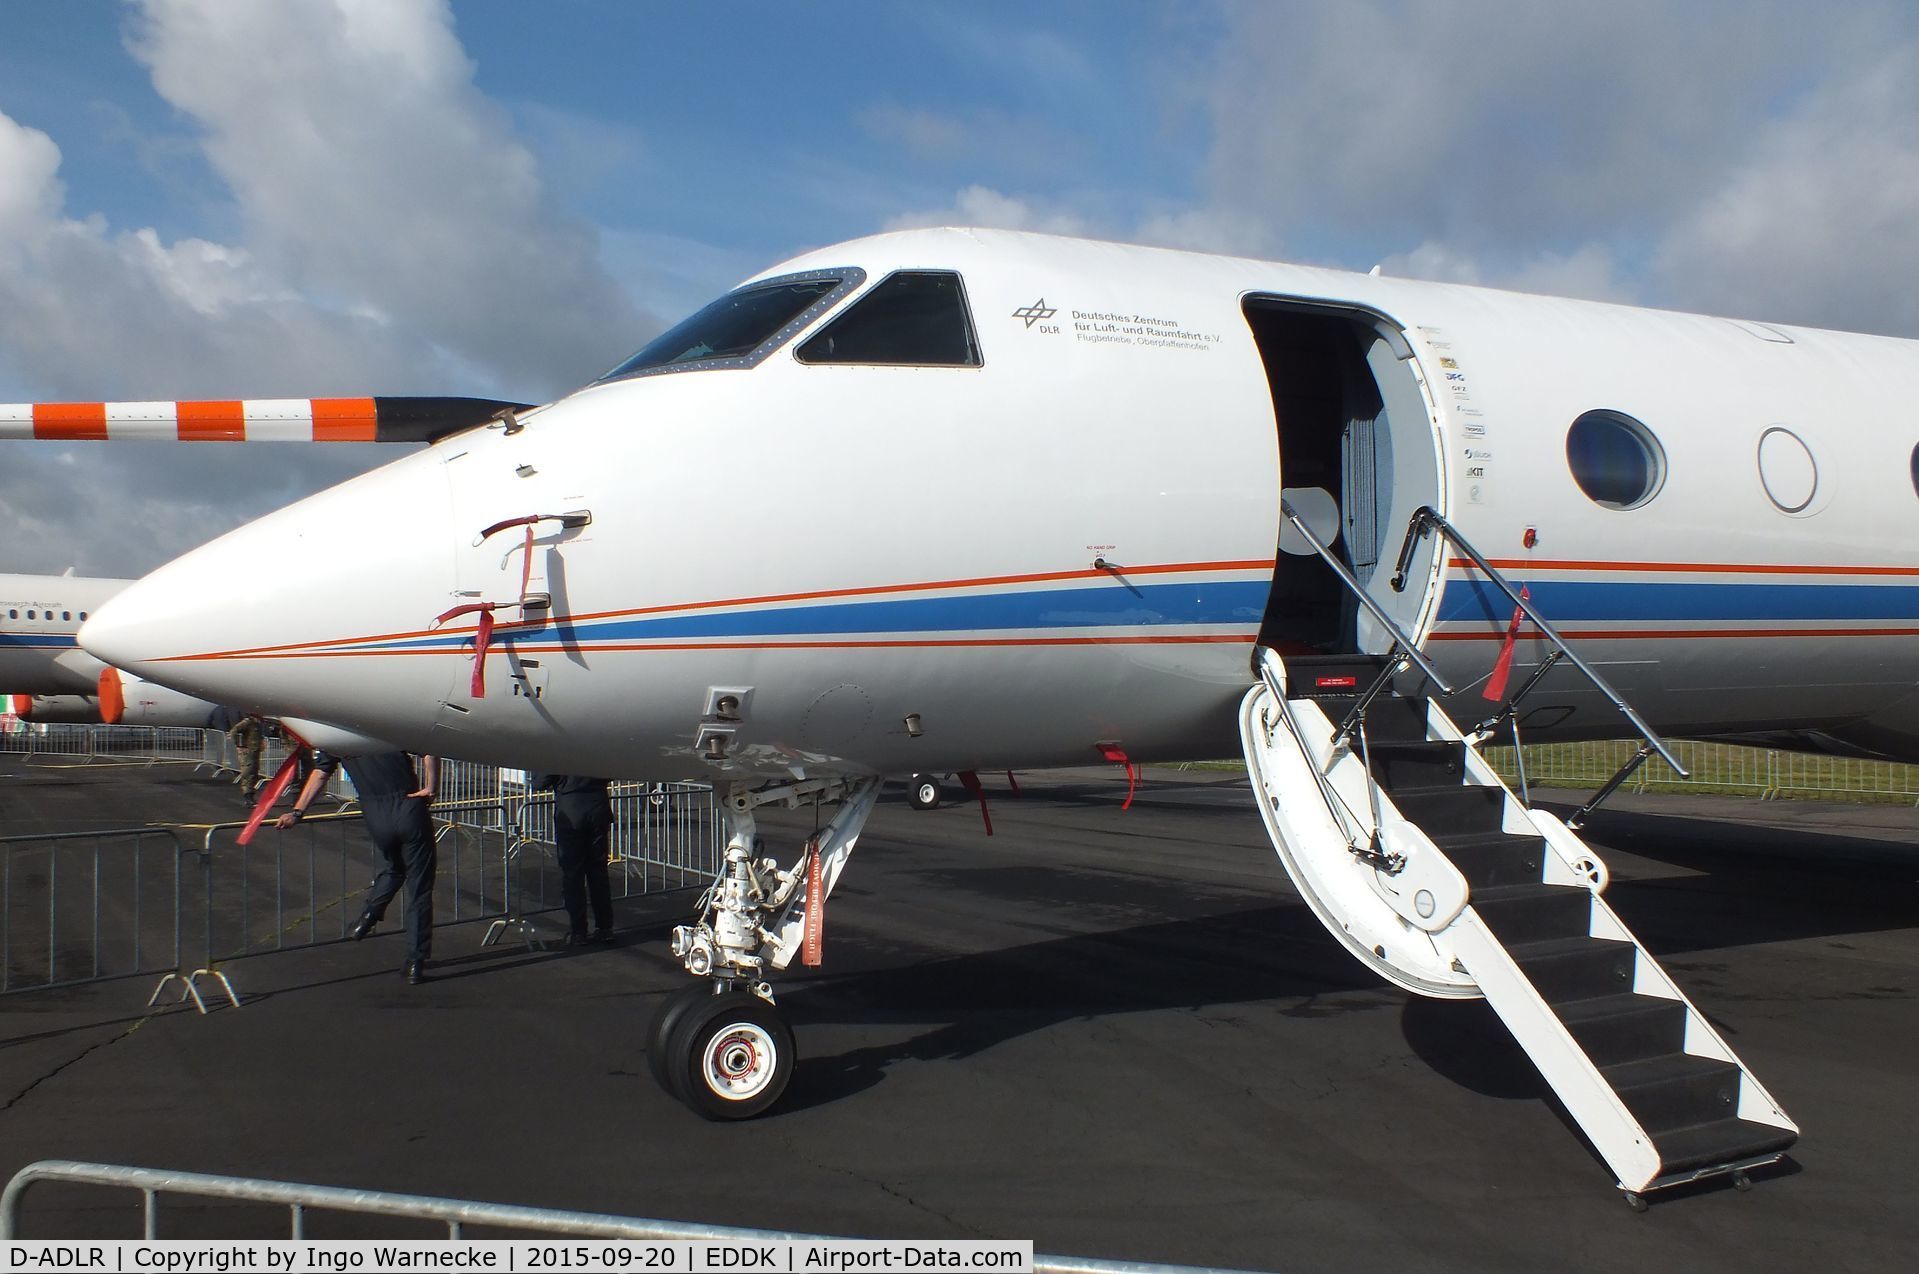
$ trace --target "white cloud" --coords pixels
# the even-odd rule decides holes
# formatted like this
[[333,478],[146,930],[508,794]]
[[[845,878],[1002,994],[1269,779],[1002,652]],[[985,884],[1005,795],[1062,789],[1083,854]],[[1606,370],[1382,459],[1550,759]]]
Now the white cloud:
[[1623,276],[1610,250],[1602,244],[1586,244],[1568,253],[1544,251],[1490,265],[1470,251],[1430,240],[1405,253],[1393,254],[1376,264],[1386,275],[1509,289],[1544,294],[1625,303],[1643,303],[1644,299]]
[[892,230],[948,225],[960,225],[987,228],[1033,231],[1066,235],[1090,235],[1098,233],[1085,215],[1064,207],[1046,207],[1037,201],[1010,195],[979,184],[962,189],[949,207],[902,213],[887,220],[883,229]]
[[1139,200],[1095,192],[1053,198],[1013,194],[976,183],[960,190],[949,205],[900,213],[885,220],[883,230],[954,226],[1018,230],[1139,243],[1202,252],[1257,257],[1275,255],[1276,247],[1268,228],[1255,217],[1230,209],[1192,208],[1163,208],[1141,213],[1128,208]]
[[1246,212],[1229,208],[1188,209],[1150,214],[1138,223],[1132,235],[1138,242],[1193,251],[1260,258],[1275,256],[1280,251],[1270,226],[1259,218]]
[[1809,97],[1788,117],[1760,130],[1721,186],[1678,221],[1661,245],[1657,266],[1673,291],[1704,308],[1745,316],[1919,336],[1919,302],[1910,283],[1919,273],[1919,48],[1895,49]]
[[151,70],[156,90],[203,128],[205,154],[240,206],[251,249],[301,289],[359,297],[474,363],[497,369],[502,386],[516,393],[557,391],[608,365],[630,346],[643,321],[599,266],[593,231],[560,216],[547,199],[533,157],[513,136],[505,112],[481,94],[442,0],[333,0],[329,3],[236,5],[220,0],[146,0],[131,46]]
[[1871,0],[1835,12],[1778,0],[1623,0],[1604,6],[1359,0],[1338,4],[1235,4],[1217,63],[1207,74],[1215,141],[1208,165],[1213,198],[1232,207],[1263,210],[1285,225],[1325,222],[1348,234],[1496,245],[1510,239],[1566,249],[1586,239],[1662,219],[1713,186],[1741,150],[1752,124],[1812,81],[1844,75],[1907,22],[1900,7]]
[[22,126],[0,113],[0,255],[0,262],[15,260],[38,245],[64,197],[64,189],[56,176],[60,161],[59,149],[44,132]]
[[1213,217],[1257,217],[1277,242],[1359,269],[1379,260],[1388,272],[1558,293],[1919,334],[1919,308],[1899,285],[1919,260],[1919,13],[1888,0],[1816,8],[1783,0],[1625,0],[1606,6],[1538,5],[1517,0],[1461,5],[1435,0],[1354,0],[1343,4],[1229,3],[1226,32],[1214,61],[1191,74],[1213,125],[1202,209]]
[[[208,0],[142,0],[129,41],[162,95],[197,128],[203,156],[233,197],[241,230],[231,243],[111,227],[99,216],[68,210],[58,145],[44,133],[0,113],[0,381],[35,399],[262,397],[380,393],[459,393],[541,397],[577,384],[613,363],[655,330],[600,264],[595,233],[554,209],[532,156],[514,137],[504,112],[480,94],[441,0],[344,0],[238,5]],[[0,451],[0,525],[9,569],[140,573],[226,529],[393,456],[391,448],[60,445],[21,443]]]

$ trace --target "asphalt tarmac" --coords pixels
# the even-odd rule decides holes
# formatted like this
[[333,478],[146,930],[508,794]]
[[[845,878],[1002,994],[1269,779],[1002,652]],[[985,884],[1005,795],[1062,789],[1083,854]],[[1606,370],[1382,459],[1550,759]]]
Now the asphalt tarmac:
[[[1023,798],[992,782],[993,838],[970,802],[916,814],[896,792],[876,812],[828,911],[825,966],[776,983],[803,1055],[786,1100],[768,1117],[741,1124],[706,1123],[654,1086],[642,1050],[650,1013],[683,980],[662,940],[693,902],[682,893],[624,904],[619,945],[577,954],[481,946],[477,923],[442,928],[433,982],[404,986],[397,931],[227,965],[247,1001],[241,1010],[144,1009],[152,977],[0,997],[0,1180],[38,1158],[68,1158],[764,1228],[861,1236],[1030,1238],[1045,1253],[1267,1270],[1872,1270],[1905,1268],[1919,1245],[1919,1026],[1912,1009],[1919,978],[1919,811],[1699,797],[1617,796],[1588,828],[1615,874],[1609,898],[1805,1131],[1788,1164],[1742,1194],[1722,1185],[1663,1196],[1635,1215],[1484,1006],[1418,1001],[1372,979],[1323,933],[1286,883],[1238,774],[1153,770],[1130,812],[1116,771],[1022,775]],[[231,817],[233,790],[178,766],[50,769],[0,759],[0,835]],[[28,1195],[23,1231],[33,1237],[136,1236],[139,1200],[125,1192],[44,1186]],[[284,1234],[285,1212],[175,1200],[163,1209],[163,1234],[247,1237]],[[324,1215],[308,1220],[314,1236],[427,1231]]]

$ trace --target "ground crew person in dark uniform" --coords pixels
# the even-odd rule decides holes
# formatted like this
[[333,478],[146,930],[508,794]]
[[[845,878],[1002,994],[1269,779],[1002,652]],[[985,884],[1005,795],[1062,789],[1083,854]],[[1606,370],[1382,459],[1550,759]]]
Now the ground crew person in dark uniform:
[[425,981],[425,964],[431,953],[436,846],[429,808],[437,778],[437,757],[423,757],[423,782],[416,774],[412,756],[400,750],[341,759],[318,750],[314,769],[296,797],[293,810],[276,820],[276,826],[288,829],[300,821],[309,805],[343,761],[363,810],[367,831],[385,860],[385,870],[370,884],[362,914],[348,933],[357,942],[372,931],[404,883],[407,891],[406,922],[408,945],[403,971],[409,985]]
[[[566,946],[603,945],[613,942],[611,901],[608,868],[612,816],[608,780],[584,777],[537,774],[532,777],[533,788],[551,790],[555,796],[555,835],[563,901],[569,920]],[[590,934],[586,924],[589,897],[595,926]]]

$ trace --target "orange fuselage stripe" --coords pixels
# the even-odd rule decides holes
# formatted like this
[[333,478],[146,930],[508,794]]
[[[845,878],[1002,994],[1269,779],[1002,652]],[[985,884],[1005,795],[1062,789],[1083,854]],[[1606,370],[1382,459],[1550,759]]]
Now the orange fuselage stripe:
[[[864,649],[984,647],[1039,647],[1162,644],[1252,644],[1253,635],[1124,636],[1051,638],[981,638],[802,641],[682,642],[598,644],[586,648],[592,652],[757,650]],[[288,649],[230,654],[166,657],[156,662],[171,662],[215,658],[243,659],[366,658],[390,656],[458,656],[464,659],[473,657],[469,646],[454,646],[392,650],[314,650]],[[520,653],[568,653],[578,647],[556,643],[515,643],[513,649]]]

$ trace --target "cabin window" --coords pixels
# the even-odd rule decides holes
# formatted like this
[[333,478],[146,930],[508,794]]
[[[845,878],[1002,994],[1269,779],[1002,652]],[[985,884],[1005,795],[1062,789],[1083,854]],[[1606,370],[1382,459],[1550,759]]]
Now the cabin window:
[[903,271],[887,277],[797,350],[799,361],[811,364],[854,364],[933,367],[980,366],[981,357],[959,275],[951,272]]
[[1636,508],[1650,501],[1664,484],[1666,465],[1662,447],[1646,426],[1632,417],[1613,410],[1593,410],[1578,416],[1567,433],[1566,448],[1569,467],[1578,486],[1590,499],[1604,507],[1622,510]]
[[649,374],[686,370],[753,367],[865,279],[863,270],[850,269],[831,271],[812,271],[771,279],[737,289],[716,300],[655,339],[596,383]]
[[1910,462],[1910,469],[1912,481],[1915,489],[1915,493],[1919,495],[1919,445],[1916,445],[1911,453]]
[[37,612],[30,609],[27,613],[27,619],[32,620],[37,618]]
[[1811,507],[1819,490],[1819,475],[1816,461],[1807,443],[1790,429],[1776,425],[1766,429],[1760,436],[1757,452],[1757,464],[1761,484],[1767,496],[1781,512],[1792,514],[1806,513]]
[[66,611],[62,611],[61,616],[63,622],[70,622],[72,617],[70,612]]
[[[8,618],[16,620],[20,617],[17,609],[10,609],[8,613]],[[1915,466],[1919,466],[1919,452],[1915,452]]]

